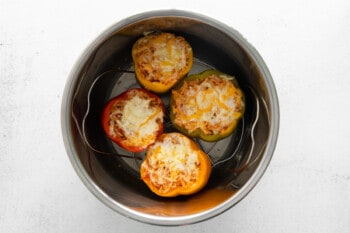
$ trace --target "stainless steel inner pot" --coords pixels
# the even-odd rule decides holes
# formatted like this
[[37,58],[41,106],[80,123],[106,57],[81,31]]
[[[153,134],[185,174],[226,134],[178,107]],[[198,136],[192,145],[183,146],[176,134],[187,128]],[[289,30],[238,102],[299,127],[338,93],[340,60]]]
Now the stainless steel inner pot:
[[[91,43],[81,56],[74,67],[67,82],[62,102],[62,132],[67,152],[75,170],[85,185],[98,199],[118,213],[139,221],[159,225],[179,225],[199,222],[220,214],[233,206],[240,201],[250,192],[266,170],[273,153],[277,139],[279,123],[279,109],[277,96],[272,78],[263,60],[255,49],[235,30],[211,18],[196,13],[176,10],[160,10],[135,15],[119,22],[107,29]],[[105,135],[100,124],[100,117],[103,106],[108,100],[129,88],[138,86],[134,76],[131,49],[134,42],[143,34],[152,31],[167,31],[183,36],[192,46],[195,59],[190,74],[213,68],[235,76],[246,96],[246,111],[244,117],[232,136],[215,143],[210,143],[199,140],[195,140],[209,155],[212,161],[213,171],[207,186],[197,194],[174,198],[161,198],[152,193],[140,179],[139,172],[140,160],[112,155],[105,153],[114,153],[142,157],[144,153],[134,154],[123,150],[111,142]],[[166,117],[165,132],[175,130]],[[167,107],[169,98],[166,94],[161,97]]]

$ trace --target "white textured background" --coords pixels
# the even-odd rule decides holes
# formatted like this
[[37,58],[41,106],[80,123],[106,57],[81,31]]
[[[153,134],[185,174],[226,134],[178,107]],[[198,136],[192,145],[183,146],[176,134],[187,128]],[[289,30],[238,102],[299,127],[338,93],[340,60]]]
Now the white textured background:
[[[346,233],[350,232],[350,103],[350,0],[322,1],[318,0],[274,1],[224,1],[166,0],[153,2],[137,0],[117,1],[67,1],[34,1],[0,0],[0,232],[6,233],[19,232],[34,233],[59,232],[200,232],[287,232]],[[188,226],[167,228],[152,226],[134,221],[115,213],[97,200],[80,181],[70,163],[61,138],[60,117],[61,98],[68,74],[81,53],[95,37],[112,24],[128,16],[148,10],[172,8],[195,11],[217,19],[237,29],[258,50],[270,69],[279,95],[281,120],[278,144],[269,168],[254,190],[239,204],[221,215],[205,222]]]

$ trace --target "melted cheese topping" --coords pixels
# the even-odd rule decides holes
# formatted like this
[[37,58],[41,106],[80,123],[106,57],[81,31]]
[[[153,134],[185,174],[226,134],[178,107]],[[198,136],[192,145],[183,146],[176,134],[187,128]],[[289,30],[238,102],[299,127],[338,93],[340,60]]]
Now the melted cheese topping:
[[197,181],[199,174],[199,169],[200,163],[198,157],[198,150],[193,149],[188,138],[178,133],[170,133],[160,141],[158,141],[149,148],[147,154],[147,158],[143,164],[141,170],[146,171],[151,183],[158,188],[159,192],[164,193],[177,187],[186,188],[190,186]]
[[190,46],[183,37],[177,36],[170,33],[161,33],[159,34],[151,34],[140,39],[136,42],[134,52],[135,64],[135,68],[140,70],[140,71],[146,79],[152,82],[160,82],[166,85],[172,85],[187,72],[184,72],[189,63],[189,54],[192,54],[192,50]]
[[111,111],[110,116],[111,120],[109,129],[111,135],[117,135],[118,131],[122,131],[122,135],[125,139],[125,142],[132,146],[142,145],[146,145],[150,144],[154,142],[162,124],[164,114],[161,107],[158,105],[152,105],[152,101],[156,101],[153,99],[146,96],[142,93],[138,93],[134,91],[128,99],[123,101],[120,107],[116,107]]
[[185,82],[180,89],[172,91],[174,101],[173,110],[175,117],[174,121],[178,125],[184,128],[190,133],[198,129],[202,130],[206,135],[218,134],[226,129],[241,116],[241,112],[243,107],[242,92],[233,85],[231,77],[224,75],[217,76],[215,75],[211,75],[203,80],[192,80]]

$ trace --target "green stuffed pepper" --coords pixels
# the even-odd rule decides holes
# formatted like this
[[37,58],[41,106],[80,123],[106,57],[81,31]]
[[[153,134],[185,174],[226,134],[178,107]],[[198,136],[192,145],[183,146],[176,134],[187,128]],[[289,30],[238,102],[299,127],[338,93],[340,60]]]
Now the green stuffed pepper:
[[233,132],[244,113],[245,107],[245,101],[244,94],[238,85],[237,81],[234,77],[216,70],[211,69],[198,74],[191,75],[181,80],[172,90],[170,102],[170,119],[176,129],[188,136],[202,139],[210,142],[217,141],[228,136]]

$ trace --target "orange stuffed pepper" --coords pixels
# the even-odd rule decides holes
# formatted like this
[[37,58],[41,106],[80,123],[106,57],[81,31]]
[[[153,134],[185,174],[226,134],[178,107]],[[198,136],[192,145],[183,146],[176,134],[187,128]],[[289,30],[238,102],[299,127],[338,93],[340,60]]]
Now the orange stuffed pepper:
[[142,37],[135,42],[132,48],[132,56],[134,64],[136,78],[144,88],[157,93],[164,93],[168,91],[182,78],[190,71],[193,63],[193,53],[192,48],[188,42],[183,37],[174,35],[175,34],[164,32],[156,32]]
[[155,143],[150,146],[147,151],[146,158],[143,162],[140,169],[141,178],[151,190],[156,194],[163,197],[174,197],[180,195],[188,195],[193,194],[201,190],[207,183],[212,170],[211,162],[207,154],[201,150],[193,140],[180,133],[174,132],[162,134]]

